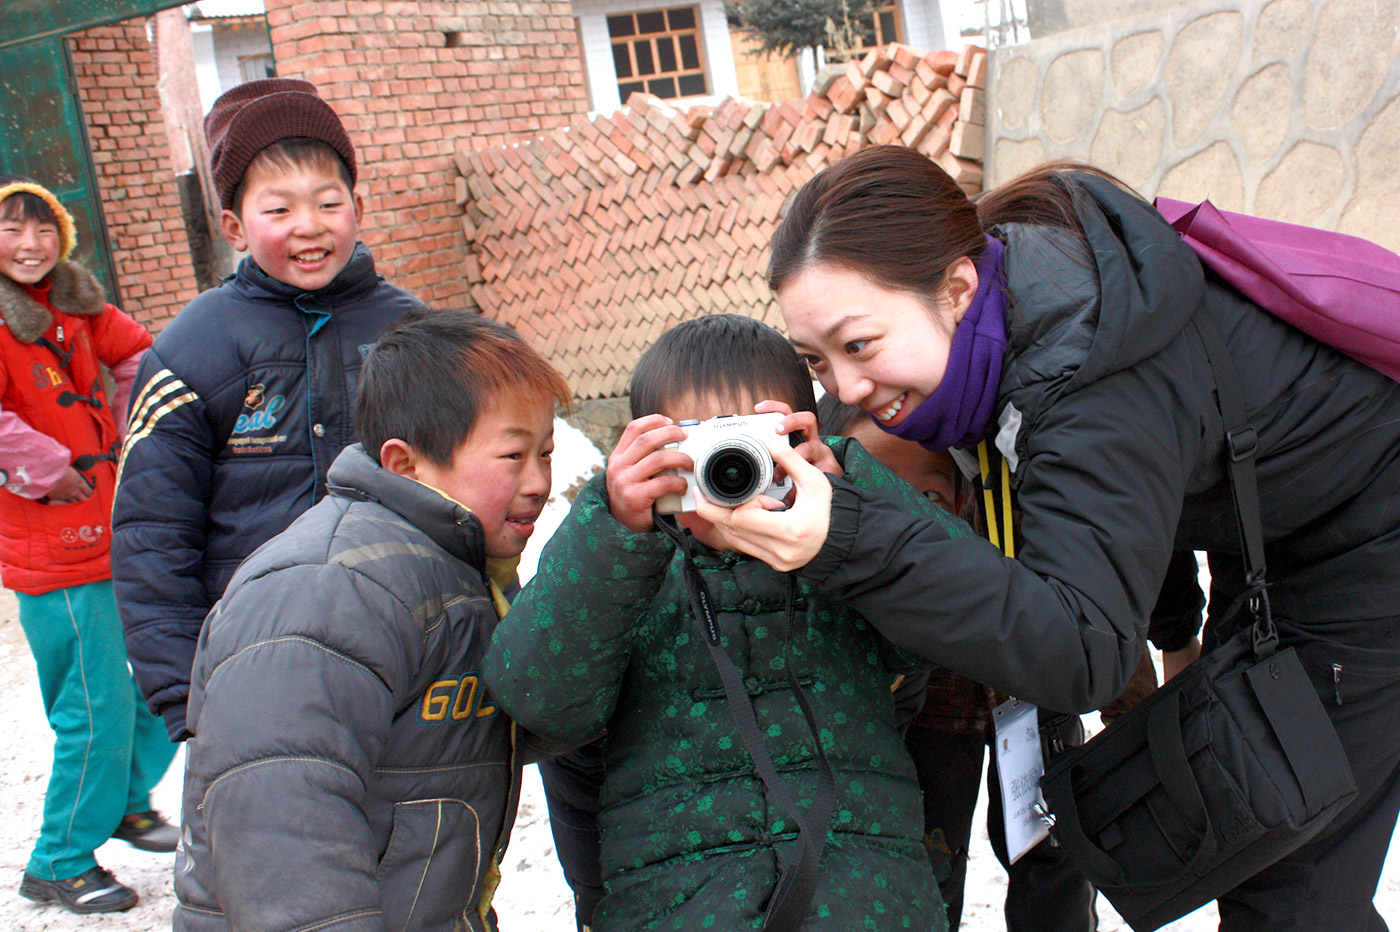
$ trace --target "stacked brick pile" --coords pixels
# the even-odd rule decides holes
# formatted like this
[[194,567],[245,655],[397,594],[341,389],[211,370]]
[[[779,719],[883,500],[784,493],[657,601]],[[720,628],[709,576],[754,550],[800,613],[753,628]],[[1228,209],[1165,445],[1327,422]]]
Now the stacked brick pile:
[[636,358],[662,331],[684,319],[720,311],[747,314],[780,326],[778,312],[764,281],[768,244],[788,197],[821,169],[868,144],[896,144],[913,148],[936,160],[969,194],[981,190],[982,99],[987,57],[981,48],[923,53],[894,43],[846,66],[823,71],[808,98],[773,105],[740,100],[676,111],[650,96],[634,95],[625,110],[597,119],[580,118],[526,144],[457,152],[457,199],[465,208],[462,222],[470,251],[464,269],[472,297],[483,313],[515,327],[548,355],[582,400],[623,395]]

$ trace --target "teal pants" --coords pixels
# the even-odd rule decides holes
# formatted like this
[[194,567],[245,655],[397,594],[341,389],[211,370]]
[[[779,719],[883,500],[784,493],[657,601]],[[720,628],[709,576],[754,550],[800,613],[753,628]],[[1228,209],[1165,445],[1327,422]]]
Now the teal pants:
[[54,758],[45,798],[42,828],[26,871],[43,880],[71,879],[96,865],[93,851],[109,839],[125,814],[150,810],[149,792],[163,776],[175,752],[161,721],[147,710],[131,676],[110,580],[56,590],[39,596],[18,595],[20,621],[34,657],[47,719],[55,735]]

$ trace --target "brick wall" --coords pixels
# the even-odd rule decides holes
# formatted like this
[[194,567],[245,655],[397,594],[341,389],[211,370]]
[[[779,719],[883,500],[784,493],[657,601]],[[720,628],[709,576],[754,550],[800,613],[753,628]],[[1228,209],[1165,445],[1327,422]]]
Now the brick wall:
[[73,34],[68,38],[81,102],[87,124],[95,171],[123,309],[151,329],[156,331],[198,293],[171,159],[170,139],[165,126],[158,90],[155,52],[146,32],[146,20],[134,20]]
[[986,55],[980,48],[924,53],[895,43],[843,68],[824,70],[808,98],[771,105],[729,98],[716,107],[671,108],[656,98],[634,95],[628,108],[605,118],[576,117],[567,125],[519,146],[465,147],[457,155],[459,214],[470,250],[463,267],[474,301],[487,315],[512,325],[546,353],[582,401],[623,395],[637,357],[661,332],[683,319],[718,312],[742,313],[782,326],[765,281],[767,248],[788,197],[822,168],[868,144],[907,145],[934,159],[970,193],[980,191]]
[[460,208],[454,199],[452,155],[458,145],[499,145],[561,125],[588,109],[582,66],[568,0],[437,2],[357,0],[266,0],[267,17],[279,76],[306,78],[316,84],[343,119],[359,152],[359,190],[366,202],[365,240],[387,278],[439,307],[468,307],[472,300],[461,270],[468,251],[459,226]]

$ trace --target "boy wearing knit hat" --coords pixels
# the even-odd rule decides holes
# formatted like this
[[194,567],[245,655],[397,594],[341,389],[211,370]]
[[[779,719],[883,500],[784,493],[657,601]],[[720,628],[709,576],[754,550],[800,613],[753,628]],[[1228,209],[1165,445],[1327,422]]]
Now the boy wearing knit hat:
[[163,717],[171,741],[186,739],[185,710],[194,653],[203,622],[242,559],[324,496],[326,472],[340,450],[356,441],[352,405],[364,354],[386,326],[423,303],[377,276],[370,253],[357,237],[362,214],[353,144],[334,111],[309,82],[276,77],[247,83],[222,94],[204,120],[224,235],[235,248],[249,252],[232,278],[195,298],[160,334],[139,370],[113,516],[114,580],[131,663],[150,709]]
[[[111,582],[108,529],[123,411],[140,358],[152,341],[141,325],[104,300],[102,288],[88,271],[68,260],[76,241],[73,219],[51,191],[22,176],[0,175],[0,490],[0,583],[17,594],[20,621],[36,665],[46,716],[55,736],[53,764],[45,794],[42,825],[19,889],[21,896],[83,913],[121,911],[136,905],[138,895],[97,864],[93,851],[114,836],[145,850],[171,852],[179,831],[151,809],[149,794],[174,756],[158,719],[146,712],[129,672]],[[101,366],[111,370],[117,390],[114,399],[103,388]]]

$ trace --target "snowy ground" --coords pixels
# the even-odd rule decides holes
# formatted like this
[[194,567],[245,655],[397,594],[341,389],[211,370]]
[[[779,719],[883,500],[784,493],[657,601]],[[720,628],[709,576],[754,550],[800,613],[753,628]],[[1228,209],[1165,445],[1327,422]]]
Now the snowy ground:
[[[97,852],[100,863],[138,891],[143,901],[134,910],[118,915],[83,917],[23,900],[15,893],[40,821],[43,792],[50,764],[51,735],[45,722],[31,658],[18,623],[13,595],[0,591],[0,780],[0,930],[21,930],[150,932],[169,928],[173,899],[170,868],[173,857],[139,852],[120,842],[110,842]],[[537,771],[530,766],[496,902],[504,932],[571,932],[574,927],[568,891],[555,857]],[[966,932],[989,932],[1004,929],[1000,908],[1005,896],[1005,877],[992,854],[985,832],[985,801],[979,801],[962,928]],[[601,456],[579,432],[559,421],[554,469],[557,494],[576,485],[604,462]],[[1376,903],[1382,915],[1400,932],[1400,843],[1398,838],[1385,868]],[[567,513],[568,502],[561,493],[537,525],[535,541],[522,564],[522,576],[532,574],[538,548]],[[155,792],[155,805],[171,816],[178,815],[182,754]],[[1209,932],[1218,926],[1213,904],[1165,928],[1165,932]],[[1099,902],[1101,932],[1127,932],[1127,927],[1102,897]]]

